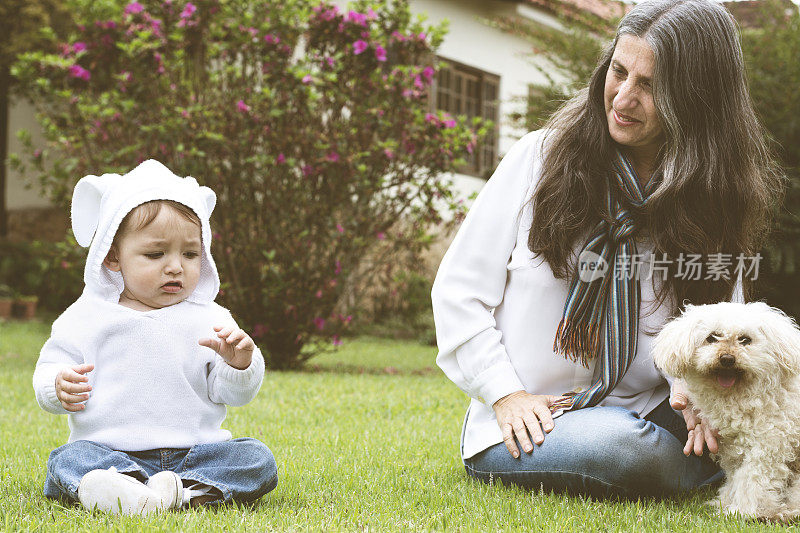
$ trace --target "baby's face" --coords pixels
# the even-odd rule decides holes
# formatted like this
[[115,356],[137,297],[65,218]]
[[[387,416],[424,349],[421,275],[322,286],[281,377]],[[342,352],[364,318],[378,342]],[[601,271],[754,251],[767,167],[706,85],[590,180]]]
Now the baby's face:
[[200,227],[186,219],[166,204],[151,223],[138,231],[134,231],[124,236],[119,243],[118,256],[118,269],[121,273],[124,281],[124,290],[120,297],[120,303],[138,310],[151,310],[177,304],[190,296],[199,282],[201,259],[201,232]]

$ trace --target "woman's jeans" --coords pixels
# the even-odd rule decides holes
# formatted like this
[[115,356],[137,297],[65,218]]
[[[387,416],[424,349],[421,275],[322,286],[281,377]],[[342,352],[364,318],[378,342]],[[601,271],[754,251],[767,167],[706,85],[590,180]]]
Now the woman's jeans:
[[255,500],[277,487],[277,469],[275,460],[270,450],[260,441],[250,438],[240,438],[229,441],[196,445],[188,449],[167,448],[135,452],[116,451],[95,442],[80,440],[62,446],[52,451],[47,462],[47,471],[44,489],[45,496],[58,499],[78,500],[77,490],[82,477],[91,470],[115,467],[118,472],[130,475],[144,482],[157,472],[168,470],[176,472],[184,481],[184,487],[197,482],[216,488],[221,495],[220,501],[234,501],[243,502]]
[[684,455],[682,451],[687,439],[687,432],[683,418],[665,401],[643,419],[636,413],[620,407],[594,407],[567,412],[555,420],[554,429],[546,435],[543,444],[535,445],[531,453],[520,452],[520,457],[514,460],[504,443],[497,444],[464,461],[467,474],[485,482],[500,481],[536,490],[555,491],[604,497],[608,496],[635,497],[643,495],[672,495],[721,480],[725,475],[705,452],[702,457]]

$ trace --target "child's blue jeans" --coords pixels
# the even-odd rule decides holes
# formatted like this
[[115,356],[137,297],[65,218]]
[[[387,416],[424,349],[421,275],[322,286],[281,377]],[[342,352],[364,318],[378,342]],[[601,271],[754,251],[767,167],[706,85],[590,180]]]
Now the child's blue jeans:
[[64,445],[52,451],[47,462],[47,471],[44,489],[45,496],[57,499],[78,500],[77,490],[82,477],[91,470],[115,467],[118,472],[128,474],[144,482],[157,472],[168,470],[176,472],[184,481],[185,486],[198,482],[218,489],[222,495],[221,501],[245,502],[255,500],[277,487],[277,467],[273,455],[266,445],[253,438],[239,438],[228,441],[196,445],[188,449],[167,448],[135,452],[116,451],[103,445],[91,441],[81,440]]

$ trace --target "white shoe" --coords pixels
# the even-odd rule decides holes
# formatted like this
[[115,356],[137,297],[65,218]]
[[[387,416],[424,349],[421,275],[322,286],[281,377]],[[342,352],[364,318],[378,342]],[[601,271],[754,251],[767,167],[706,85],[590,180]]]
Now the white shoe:
[[163,508],[162,499],[156,491],[134,478],[117,472],[116,468],[112,467],[107,470],[98,469],[89,472],[82,477],[78,490],[78,494],[81,504],[88,509],[97,509],[115,514],[136,515],[144,515]]
[[162,509],[170,509],[182,507],[184,498],[182,481],[179,475],[171,471],[163,471],[157,473],[150,477],[145,485],[158,494],[161,500]]

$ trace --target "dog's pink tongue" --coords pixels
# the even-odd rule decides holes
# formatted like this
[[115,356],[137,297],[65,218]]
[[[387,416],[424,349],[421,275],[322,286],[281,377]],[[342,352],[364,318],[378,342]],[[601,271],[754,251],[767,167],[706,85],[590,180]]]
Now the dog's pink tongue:
[[724,388],[728,388],[734,385],[736,379],[735,375],[718,375],[717,380],[720,386]]

